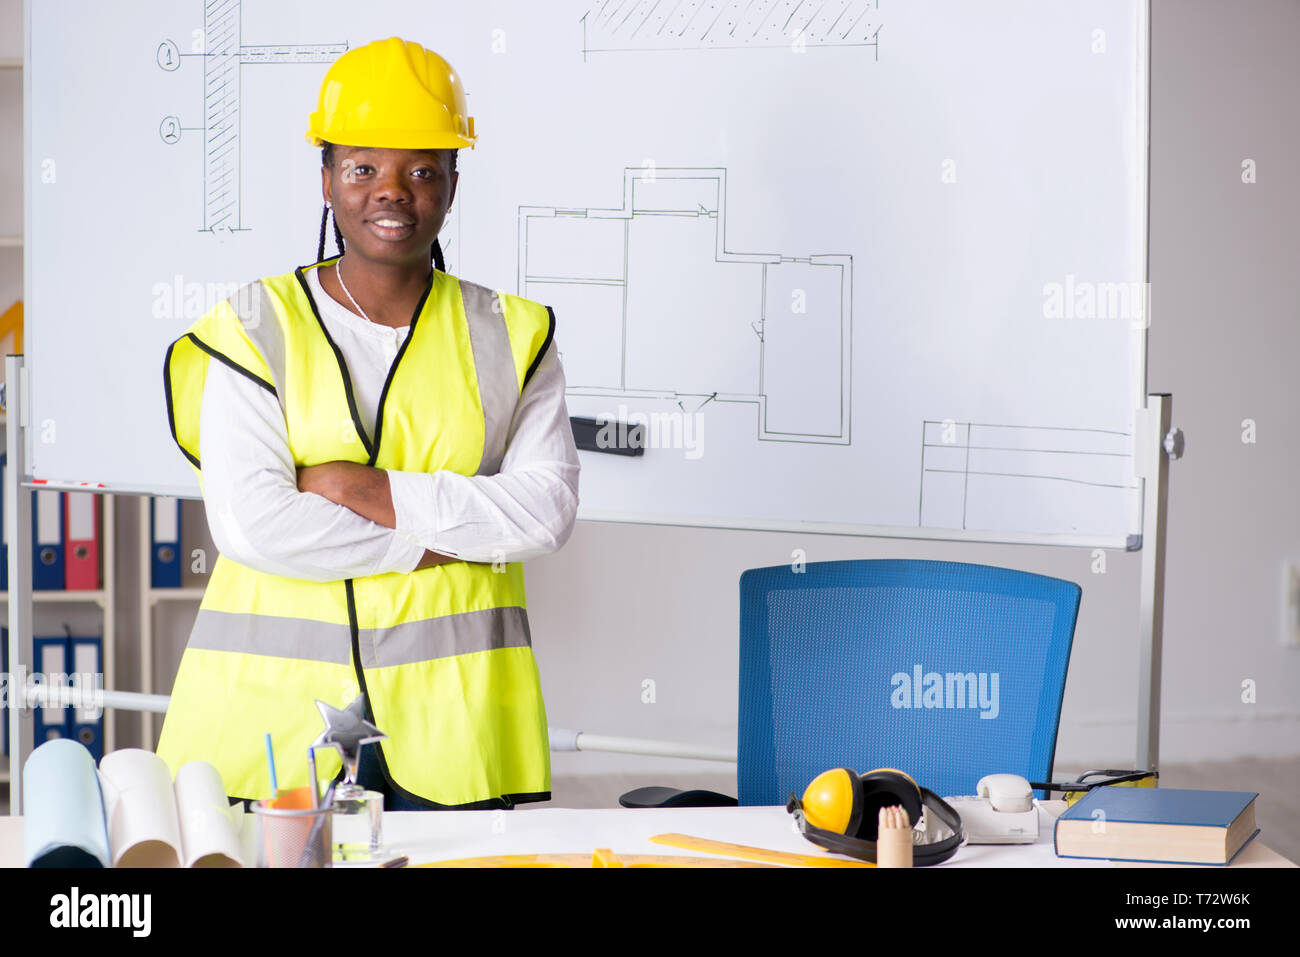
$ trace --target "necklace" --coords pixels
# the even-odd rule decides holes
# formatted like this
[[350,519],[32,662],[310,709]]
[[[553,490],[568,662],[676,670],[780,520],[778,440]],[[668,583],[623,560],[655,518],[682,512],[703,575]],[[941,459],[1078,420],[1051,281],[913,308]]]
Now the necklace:
[[343,281],[341,273],[341,269],[342,257],[336,265],[336,275],[339,281],[341,287],[353,305],[363,317],[369,322],[374,322],[370,318],[359,305],[353,297]]

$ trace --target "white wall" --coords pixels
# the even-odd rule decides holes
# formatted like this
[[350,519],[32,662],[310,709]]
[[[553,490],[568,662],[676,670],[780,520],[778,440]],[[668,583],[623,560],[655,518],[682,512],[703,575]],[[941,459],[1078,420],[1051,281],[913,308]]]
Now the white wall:
[[[1132,755],[1136,698],[1136,634],[1139,555],[1107,552],[1105,575],[1091,574],[1091,552],[1076,550],[659,527],[580,524],[565,550],[529,565],[527,582],[531,623],[552,725],[597,732],[735,746],[737,697],[738,577],[745,568],[788,563],[795,548],[804,549],[808,561],[903,557],[977,562],[1021,568],[1079,582],[1084,591],[1066,695],[1059,747],[1060,761],[1072,755]],[[635,770],[648,767],[643,759],[623,755],[559,754],[553,763],[556,771]],[[704,770],[718,765],[655,761],[649,768]],[[641,703],[641,682],[655,680],[655,704]]]
[[[1154,285],[1149,370],[1150,385],[1175,395],[1176,418],[1189,437],[1189,457],[1173,469],[1166,609],[1165,757],[1210,759],[1221,754],[1300,754],[1300,647],[1281,647],[1281,567],[1284,557],[1300,558],[1300,504],[1295,477],[1300,473],[1300,389],[1290,362],[1300,353],[1300,198],[1300,132],[1295,103],[1300,87],[1300,5],[1292,0],[1252,0],[1227,7],[1202,0],[1158,0],[1153,9],[1151,276]],[[1248,678],[1257,682],[1257,704],[1241,703],[1241,683]],[[1249,417],[1257,423],[1257,443],[1242,444],[1242,422]],[[1242,183],[1242,163],[1257,163],[1257,183]]]
[[[1150,335],[1149,388],[1174,394],[1175,421],[1187,435],[1187,456],[1171,469],[1166,600],[1162,755],[1165,762],[1300,753],[1300,649],[1280,646],[1281,561],[1300,556],[1300,513],[1294,476],[1300,475],[1300,392],[1289,362],[1300,353],[1300,192],[1295,167],[1300,148],[1295,102],[1300,85],[1300,5],[1293,0],[1251,0],[1228,7],[1205,0],[1154,0],[1152,18],[1151,268],[1153,319]],[[534,638],[552,725],[605,733],[735,745],[738,577],[744,568],[787,562],[796,547],[812,561],[860,557],[917,557],[1004,565],[1073,580],[1084,588],[1060,731],[1057,763],[1123,767],[1134,761],[1139,555],[1110,551],[1105,574],[1094,574],[1089,551],[583,523],[562,552],[530,564],[527,573]],[[594,754],[558,754],[555,771],[718,769],[717,765]],[[134,554],[122,553],[119,673],[134,674]],[[0,0],[0,56],[21,55],[20,0]],[[0,176],[0,232],[21,221],[21,197],[11,176]],[[21,256],[0,249],[0,296],[19,289]],[[0,161],[13,171],[10,125],[13,107],[0,104]],[[119,542],[133,546],[134,502],[122,502]],[[87,249],[112,234],[87,211]],[[1242,444],[1242,419],[1256,420],[1258,443]],[[1257,704],[1241,703],[1241,682],[1257,681]],[[1258,183],[1241,183],[1241,162],[1257,162]],[[641,703],[645,678],[656,681],[656,703]],[[21,89],[17,72],[0,82]],[[160,650],[161,667],[178,656]],[[135,724],[124,716],[119,735]]]

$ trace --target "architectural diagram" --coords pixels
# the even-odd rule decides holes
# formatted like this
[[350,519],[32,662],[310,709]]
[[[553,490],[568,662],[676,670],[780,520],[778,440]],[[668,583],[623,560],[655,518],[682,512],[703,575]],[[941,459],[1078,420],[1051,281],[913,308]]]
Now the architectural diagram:
[[203,142],[203,232],[234,232],[248,228],[243,224],[240,197],[240,106],[242,66],[253,64],[311,64],[330,63],[347,50],[346,42],[314,45],[290,44],[244,45],[241,39],[241,0],[205,0],[202,31],[190,39],[191,51],[185,51],[172,39],[163,40],[156,49],[157,65],[166,72],[178,71],[187,60],[201,61],[204,75],[202,125],[184,125],[178,115],[165,116],[159,126],[159,135],[167,144],[178,144],[185,133],[201,134]]
[[564,209],[528,206],[519,209],[519,292],[552,306],[567,332],[562,341],[569,395],[673,400],[688,412],[709,402],[754,404],[760,440],[849,444],[851,396],[852,257],[844,254],[795,256],[730,252],[726,246],[726,170],[681,168],[649,170],[625,169],[621,209]]
[[878,58],[879,24],[878,0],[596,0],[581,19],[584,53],[637,51],[823,47],[830,46],[863,46],[872,48]]
[[1004,527],[988,523],[995,510],[999,517],[1009,512],[1028,514],[1043,503],[1058,504],[1068,500],[1095,505],[1110,499],[1125,499],[1138,485],[1132,471],[1132,433],[1109,430],[964,422],[949,420],[923,422],[921,450],[921,489],[917,524],[924,527],[963,528]]
[[[166,72],[177,72],[190,61],[200,61],[203,71],[202,124],[184,123],[177,114],[163,117],[158,133],[166,144],[179,144],[185,134],[200,134],[203,146],[202,168],[203,220],[200,232],[240,232],[249,229],[241,203],[241,104],[243,68],[247,66],[275,67],[306,64],[330,64],[350,48],[347,42],[304,44],[283,43],[245,44],[241,35],[241,0],[204,0],[203,28],[190,38],[187,52],[171,38],[161,41],[156,50],[156,64]],[[454,203],[439,235],[448,271],[453,273],[458,255],[459,203]],[[335,248],[332,236],[326,240],[326,256]]]

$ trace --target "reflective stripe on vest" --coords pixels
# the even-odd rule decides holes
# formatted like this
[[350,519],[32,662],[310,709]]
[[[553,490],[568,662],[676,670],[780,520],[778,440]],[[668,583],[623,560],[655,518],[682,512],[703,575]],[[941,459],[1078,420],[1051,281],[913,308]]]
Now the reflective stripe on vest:
[[[218,556],[179,672],[157,752],[174,770],[190,759],[215,763],[231,796],[265,797],[270,783],[259,742],[267,731],[287,763],[278,773],[282,788],[307,783],[305,750],[323,729],[315,699],[343,707],[360,690],[366,691],[373,721],[390,737],[376,747],[382,770],[395,790],[430,806],[493,807],[549,797],[549,753],[545,712],[528,626],[521,565],[454,562],[412,572],[321,583],[271,575]],[[284,410],[291,454],[299,467],[342,459],[407,471],[493,474],[499,470],[519,393],[551,344],[555,319],[547,307],[434,272],[383,389],[373,437],[364,433],[343,356],[329,338],[301,270],[248,285],[207,314],[169,347],[164,369],[173,437],[194,466],[199,468],[199,414],[208,363],[220,360],[273,393]],[[322,750],[317,763],[326,775],[338,769],[337,756]]]
[[[378,668],[510,647],[531,647],[527,617],[522,608],[509,607],[402,624],[388,628],[358,630],[358,642],[363,668]],[[235,614],[205,610],[196,622],[187,647],[194,648],[325,662],[345,665],[351,662],[352,638],[350,626],[325,624],[265,615]]]

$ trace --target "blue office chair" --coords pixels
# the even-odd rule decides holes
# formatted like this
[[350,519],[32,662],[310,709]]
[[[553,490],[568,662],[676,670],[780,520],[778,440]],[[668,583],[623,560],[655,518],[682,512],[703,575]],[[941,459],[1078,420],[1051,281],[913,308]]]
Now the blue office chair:
[[[979,778],[992,772],[1016,773],[1032,781],[1050,781],[1060,710],[1081,592],[1077,584],[1031,573],[983,565],[917,560],[854,560],[751,569],[741,575],[738,783],[739,805],[781,805],[827,768],[848,767],[860,772],[882,767],[898,768],[940,795],[974,794]],[[651,787],[633,790],[619,798],[624,807],[716,806],[738,801],[712,792]]]

